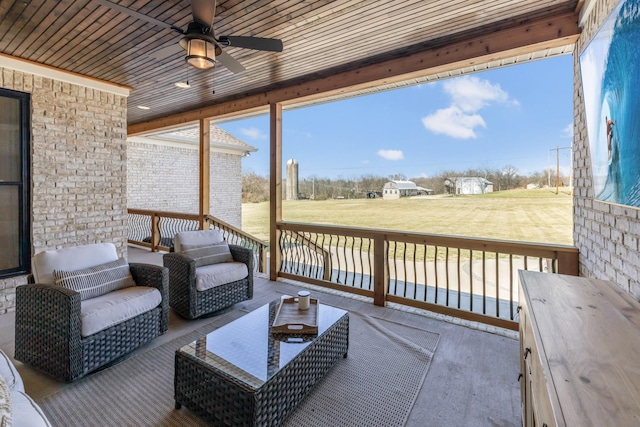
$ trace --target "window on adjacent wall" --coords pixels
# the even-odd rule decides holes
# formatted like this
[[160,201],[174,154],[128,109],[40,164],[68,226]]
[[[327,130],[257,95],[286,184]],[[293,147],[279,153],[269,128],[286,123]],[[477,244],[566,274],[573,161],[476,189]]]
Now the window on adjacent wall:
[[26,93],[0,89],[0,271],[0,278],[24,274],[29,272],[30,254],[30,198],[29,193],[30,183],[29,160],[30,148],[30,95]]

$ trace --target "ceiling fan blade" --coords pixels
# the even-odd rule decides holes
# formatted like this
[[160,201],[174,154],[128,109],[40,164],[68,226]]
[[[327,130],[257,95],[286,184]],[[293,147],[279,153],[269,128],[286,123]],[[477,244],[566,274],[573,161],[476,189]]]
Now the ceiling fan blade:
[[133,10],[127,8],[108,0],[94,0],[99,4],[103,6],[117,11],[128,15],[134,18],[153,24],[153,25],[172,30],[184,35],[184,31],[180,28],[148,16]]
[[283,44],[281,40],[277,39],[262,38],[256,37],[232,36],[221,36],[218,41],[221,45],[252,49],[257,50],[279,52],[283,51]]
[[134,18],[148,22],[154,25],[162,27],[168,29],[174,30],[182,33],[182,30],[178,28],[166,23],[156,19],[150,17],[112,2],[108,0],[94,0],[99,4],[103,6],[117,11],[128,15]]
[[154,59],[158,60],[162,60],[179,53],[184,53],[184,50],[179,43],[173,42],[172,44],[168,45],[148,54],[148,56]]
[[233,73],[239,73],[245,71],[245,67],[239,62],[230,55],[223,51],[215,57],[219,62]]
[[215,12],[216,4],[215,0],[191,0],[192,13],[194,20],[207,28],[212,28]]

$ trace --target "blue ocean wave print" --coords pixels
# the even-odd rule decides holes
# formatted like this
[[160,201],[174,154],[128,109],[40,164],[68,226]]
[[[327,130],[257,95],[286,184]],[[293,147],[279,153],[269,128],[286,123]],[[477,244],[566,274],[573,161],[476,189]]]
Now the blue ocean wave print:
[[[601,132],[606,132],[610,142],[609,159],[606,180],[601,190],[596,196],[600,200],[640,207],[640,0],[627,0],[621,6],[615,18],[614,30],[606,59],[605,68],[602,76],[600,126]],[[614,122],[607,128],[607,120]]]

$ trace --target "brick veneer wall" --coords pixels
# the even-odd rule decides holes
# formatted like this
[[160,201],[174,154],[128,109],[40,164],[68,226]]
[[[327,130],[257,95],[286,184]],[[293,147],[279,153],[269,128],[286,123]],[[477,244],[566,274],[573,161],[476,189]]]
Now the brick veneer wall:
[[[31,94],[32,158],[32,253],[74,245],[113,241],[121,255],[126,255],[126,123],[127,97],[0,67],[0,87]],[[26,282],[26,275],[0,281],[0,314],[14,310],[15,287]]]
[[[187,213],[198,213],[199,189],[199,153],[197,147],[185,147],[128,141],[127,187],[128,207],[132,208]],[[210,211],[212,215],[237,227],[241,227],[241,153],[235,154],[212,150],[210,154]]]
[[618,0],[598,0],[595,5],[584,26],[583,31],[574,51],[574,147],[573,151],[574,181],[574,242],[580,251],[580,273],[584,276],[615,281],[617,285],[640,301],[640,249],[638,243],[640,239],[640,222],[639,209],[601,202],[594,199],[594,192],[592,184],[592,173],[579,62],[579,55],[595,34],[599,27],[616,4]]

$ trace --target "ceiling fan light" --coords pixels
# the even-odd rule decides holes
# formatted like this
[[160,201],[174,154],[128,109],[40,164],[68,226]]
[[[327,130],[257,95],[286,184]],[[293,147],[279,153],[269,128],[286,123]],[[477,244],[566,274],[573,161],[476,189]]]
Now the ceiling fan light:
[[209,69],[215,67],[215,49],[213,44],[205,40],[195,38],[187,40],[187,54],[186,59],[187,63],[196,68],[201,69]]

